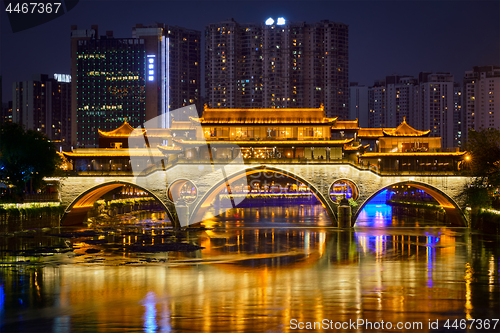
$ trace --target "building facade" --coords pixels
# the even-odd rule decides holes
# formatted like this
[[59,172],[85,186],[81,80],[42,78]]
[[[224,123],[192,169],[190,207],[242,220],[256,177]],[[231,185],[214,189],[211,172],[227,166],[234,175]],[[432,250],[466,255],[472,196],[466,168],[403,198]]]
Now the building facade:
[[369,88],[369,126],[376,128],[397,127],[405,118],[419,130],[431,129],[430,137],[441,137],[443,148],[460,147],[458,141],[462,142],[461,125],[455,122],[460,122],[460,112],[454,109],[461,110],[458,92],[455,97],[454,76],[448,73],[428,73],[420,72],[418,79],[411,76],[390,75],[383,80],[376,81],[373,86]]
[[303,22],[289,22],[282,18],[270,18],[263,23],[241,24],[232,19],[207,26],[205,32],[206,42],[205,57],[206,73],[205,84],[207,105],[211,108],[316,108],[323,104],[328,117],[336,117],[344,120],[348,118],[348,25],[327,21],[310,24]]
[[0,122],[12,122],[12,105],[13,105],[12,101],[9,101],[2,104],[2,109]]
[[419,74],[419,82],[415,92],[415,127],[418,129],[431,129],[430,136],[437,137],[441,137],[443,147],[454,147],[454,126],[453,122],[454,118],[454,77],[449,73],[425,73],[423,72]]
[[377,80],[373,86],[369,88],[369,127],[373,127],[377,128],[386,127],[385,123],[386,111],[386,93],[385,80]]
[[118,127],[126,118],[132,126],[136,127],[162,114],[160,127],[166,128],[170,126],[169,111],[186,105],[199,103],[200,81],[200,42],[201,32],[158,24],[146,26],[138,23],[132,30],[132,38],[115,38],[112,31],[107,31],[105,35],[99,37],[97,25],[85,30],[77,30],[76,26],[72,27],[71,42],[72,74],[75,83],[72,90],[73,115],[75,132],[72,139],[77,146],[94,147],[98,145],[97,129],[109,130]]
[[59,81],[44,74],[34,75],[32,79],[27,81],[14,82],[12,88],[13,96],[11,117],[12,121],[23,125],[25,129],[35,130],[43,133],[58,147],[65,149],[70,148],[71,144],[71,83],[67,82]]
[[464,112],[466,119],[466,126],[467,130],[477,130],[489,128],[493,128],[500,129],[500,66],[475,66],[472,71],[466,71],[463,86],[463,94],[464,98],[463,103]]
[[462,85],[459,83],[454,83],[454,99],[453,122],[453,126],[454,126],[453,130],[454,142],[453,147],[463,148],[465,141],[464,142],[465,135],[465,122],[464,111],[462,106],[463,100]]

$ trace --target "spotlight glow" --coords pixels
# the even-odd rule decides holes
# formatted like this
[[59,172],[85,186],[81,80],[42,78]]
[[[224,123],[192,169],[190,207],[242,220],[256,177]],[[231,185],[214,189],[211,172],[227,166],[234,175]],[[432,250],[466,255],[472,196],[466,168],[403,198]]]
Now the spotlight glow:
[[271,18],[268,18],[265,22],[266,25],[273,25],[274,23],[274,19],[270,17]]

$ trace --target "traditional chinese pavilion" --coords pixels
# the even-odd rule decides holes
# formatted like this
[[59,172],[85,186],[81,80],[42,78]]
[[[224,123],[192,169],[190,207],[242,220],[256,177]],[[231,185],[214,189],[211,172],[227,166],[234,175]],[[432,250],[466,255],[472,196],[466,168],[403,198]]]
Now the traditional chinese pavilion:
[[[126,121],[119,128],[107,132],[99,130],[99,149],[80,149],[64,153],[71,165],[67,168],[79,171],[131,171],[131,156],[147,167],[166,156],[166,160],[181,159],[196,161],[208,159],[215,160],[230,160],[240,154],[245,161],[252,162],[271,160],[284,163],[348,161],[365,166],[372,166],[384,171],[406,171],[457,170],[465,152],[441,152],[440,138],[429,137],[430,131],[420,131],[413,128],[404,120],[397,128],[360,128],[357,120],[353,121],[340,121],[336,118],[326,118],[322,105],[320,108],[262,109],[212,109],[205,107],[202,118],[192,118],[182,121],[173,121],[169,129],[132,128]],[[374,147],[372,152],[367,152],[370,146]]]

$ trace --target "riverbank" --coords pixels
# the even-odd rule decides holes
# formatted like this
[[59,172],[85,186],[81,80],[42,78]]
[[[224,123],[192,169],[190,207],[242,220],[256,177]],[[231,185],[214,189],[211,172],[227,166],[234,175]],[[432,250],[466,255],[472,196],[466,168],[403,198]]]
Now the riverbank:
[[27,230],[39,228],[53,227],[57,227],[64,210],[59,202],[36,202],[32,203],[18,203],[0,204],[0,233],[10,233],[23,230]]
[[[31,203],[16,203],[0,204],[0,233],[11,233],[34,229],[59,227],[60,221],[64,213],[64,207],[58,202],[33,202]],[[99,200],[95,202],[93,208],[89,211],[88,216],[90,222],[94,222],[121,215],[129,214],[135,212],[159,212],[164,211],[162,207],[154,198],[148,197],[143,197],[139,198],[131,198],[111,200]]]
[[500,235],[500,211],[495,210],[491,209],[481,209],[477,215],[472,217],[472,228],[482,231],[486,233]]

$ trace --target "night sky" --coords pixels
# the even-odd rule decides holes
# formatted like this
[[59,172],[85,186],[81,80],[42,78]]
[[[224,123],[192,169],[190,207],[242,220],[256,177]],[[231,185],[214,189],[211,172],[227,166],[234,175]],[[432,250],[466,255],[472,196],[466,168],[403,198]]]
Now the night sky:
[[500,65],[500,1],[299,1],[275,2],[252,1],[87,1],[81,0],[74,9],[54,20],[29,30],[13,33],[2,4],[0,58],[0,73],[3,77],[3,101],[12,100],[11,86],[13,81],[30,80],[33,74],[70,73],[70,26],[76,24],[79,29],[89,29],[92,24],[99,24],[99,35],[104,34],[106,30],[113,30],[115,37],[131,37],[131,28],[137,23],[145,24],[158,22],[202,31],[203,37],[205,25],[232,18],[241,23],[262,22],[269,17],[281,16],[290,21],[305,21],[311,23],[325,19],[349,25],[349,67],[350,81],[371,85],[375,79],[380,79],[392,74],[418,75],[420,71],[450,72],[455,75],[455,81],[461,82],[464,72],[478,65]]

